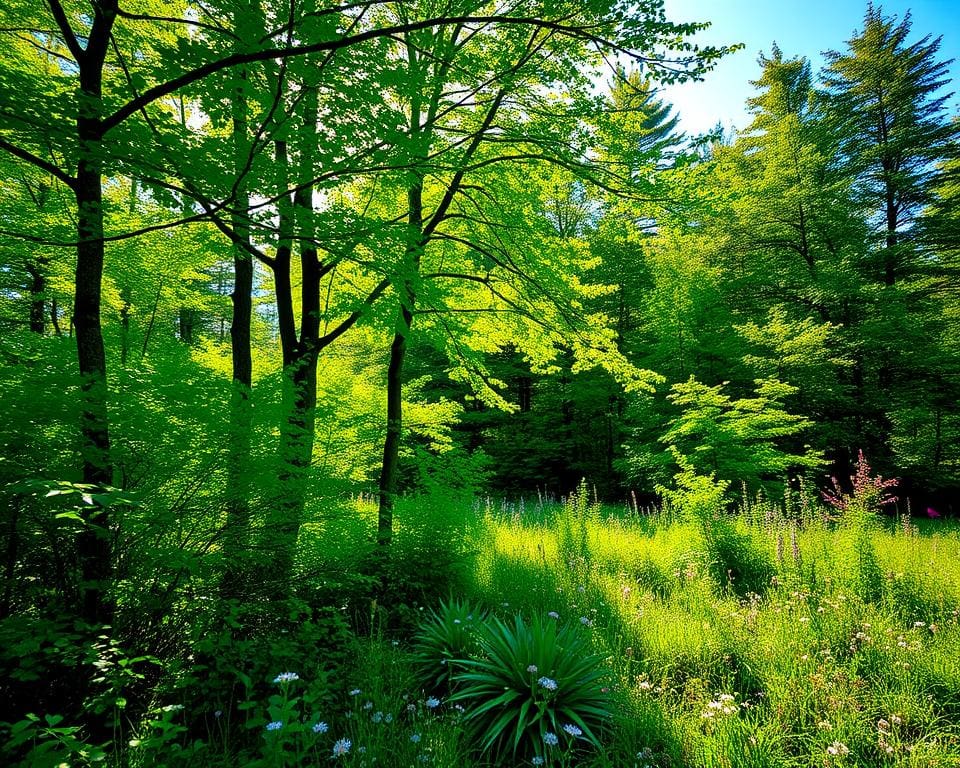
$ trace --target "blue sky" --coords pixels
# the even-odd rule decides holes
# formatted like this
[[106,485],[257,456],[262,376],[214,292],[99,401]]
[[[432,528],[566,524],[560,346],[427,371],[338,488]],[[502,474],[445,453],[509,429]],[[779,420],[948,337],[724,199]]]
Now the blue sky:
[[[816,72],[824,62],[820,52],[830,49],[844,50],[846,42],[862,24],[867,0],[664,0],[669,19],[676,21],[712,21],[712,26],[695,40],[702,44],[745,43],[744,49],[727,57],[701,82],[669,87],[663,93],[681,115],[681,127],[690,135],[710,130],[719,120],[726,127],[744,128],[749,121],[744,102],[754,92],[750,82],[759,76],[758,53],[768,52],[775,40],[786,56],[803,55],[810,58]],[[902,18],[908,10],[912,11],[911,43],[928,34],[942,37],[940,59],[960,59],[960,0],[889,0],[877,3],[886,14]],[[960,60],[951,65],[952,84],[945,90],[957,92],[948,102],[952,114],[960,114]]]

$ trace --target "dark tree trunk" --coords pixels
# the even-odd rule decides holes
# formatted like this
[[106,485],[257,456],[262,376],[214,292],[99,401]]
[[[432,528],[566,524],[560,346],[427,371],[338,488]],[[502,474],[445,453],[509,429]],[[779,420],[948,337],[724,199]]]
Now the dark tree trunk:
[[387,375],[387,420],[379,488],[379,499],[377,543],[383,548],[392,542],[394,508],[398,489],[399,450],[402,434],[402,373],[413,316],[416,298],[413,286],[413,275],[418,271],[423,251],[422,233],[423,229],[423,188],[421,182],[408,189],[408,220],[411,242],[407,249],[404,266],[407,273],[403,277],[401,301],[394,338],[392,342]]
[[194,332],[197,320],[197,311],[189,307],[181,307],[179,311],[179,335],[180,341],[189,346],[194,343]]
[[30,307],[30,328],[31,332],[43,335],[45,328],[45,278],[40,263],[32,262],[27,264],[27,271],[31,278],[30,293],[31,298]]
[[121,365],[126,366],[129,357],[130,341],[130,323],[131,301],[130,291],[128,287],[124,287],[120,292],[120,297],[122,302],[122,306],[120,311],[121,333]]
[[6,537],[6,548],[4,564],[3,587],[2,598],[0,598],[0,620],[8,618],[11,614],[11,608],[13,601],[13,593],[19,547],[19,520],[23,503],[22,497],[14,496],[7,510],[8,515]]
[[[289,594],[292,583],[299,533],[303,520],[315,439],[317,368],[320,349],[320,289],[324,271],[320,263],[315,240],[313,186],[305,182],[315,176],[313,165],[317,150],[317,133],[318,95],[314,89],[305,94],[302,104],[302,123],[299,141],[301,160],[298,187],[291,204],[286,191],[288,180],[287,144],[280,142],[276,144],[280,191],[279,206],[279,238],[274,270],[278,321],[283,360],[283,414],[281,424],[279,455],[279,494],[272,519],[266,527],[275,581],[274,595],[280,598]],[[294,311],[291,277],[291,258],[294,231],[299,242],[301,282],[299,338]]]
[[[117,10],[117,0],[104,0],[97,5],[85,53],[79,62],[79,80],[77,131],[80,151],[74,190],[77,204],[77,233],[78,239],[73,317],[81,382],[81,427],[84,483],[97,487],[109,486],[112,481],[108,411],[107,369],[101,323],[101,291],[104,262],[104,217],[102,187],[103,163],[103,140],[101,124],[103,69],[110,33]],[[105,507],[96,504],[83,507],[84,526],[76,541],[81,580],[81,617],[90,624],[103,624],[112,621],[113,609],[108,595],[112,572],[112,552],[109,514]]]
[[[237,238],[233,250],[234,286],[231,294],[232,310],[230,333],[232,368],[232,388],[229,409],[229,425],[227,455],[226,514],[223,549],[225,564],[221,592],[227,597],[239,597],[244,594],[249,567],[250,491],[250,457],[252,441],[252,363],[251,332],[254,265],[250,253],[244,246],[250,244],[249,196],[245,182],[239,177],[231,223]],[[247,107],[246,98],[242,86],[234,93],[232,118],[234,169],[238,175],[244,172],[249,150]],[[242,22],[239,10],[233,26],[238,29]]]

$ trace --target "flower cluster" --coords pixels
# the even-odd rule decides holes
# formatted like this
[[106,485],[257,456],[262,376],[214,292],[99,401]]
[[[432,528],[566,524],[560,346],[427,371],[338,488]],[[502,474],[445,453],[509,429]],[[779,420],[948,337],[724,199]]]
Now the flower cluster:
[[551,678],[545,676],[541,676],[537,681],[540,687],[544,689],[549,691],[553,691],[557,690],[558,686],[557,681]]
[[739,706],[735,702],[735,696],[728,694],[721,694],[716,699],[709,702],[706,707],[701,716],[703,719],[711,719],[718,716],[728,716],[736,714],[739,710]]

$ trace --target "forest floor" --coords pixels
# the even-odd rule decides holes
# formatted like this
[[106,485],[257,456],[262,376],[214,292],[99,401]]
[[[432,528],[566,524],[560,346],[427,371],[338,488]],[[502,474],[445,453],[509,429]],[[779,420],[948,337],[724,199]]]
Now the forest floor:
[[[312,600],[257,638],[235,628],[216,631],[195,625],[183,643],[190,651],[163,663],[162,675],[151,683],[152,703],[137,721],[128,710],[104,750],[79,743],[80,730],[46,714],[13,726],[15,741],[36,746],[22,765],[313,766],[478,768],[482,766],[586,766],[593,768],[839,768],[843,766],[960,767],[960,526],[950,522],[875,517],[858,522],[826,520],[823,508],[789,519],[761,506],[708,524],[603,507],[575,499],[565,505],[404,502],[399,506],[390,585],[373,601],[344,578]],[[309,552],[311,532],[327,542],[322,570],[327,574],[353,574],[376,509],[359,500],[348,511],[314,523],[301,541]],[[106,677],[128,675],[132,690],[142,686],[135,659],[104,666]]]
[[[318,715],[329,728],[296,735],[280,728],[264,736],[275,762],[323,765],[332,757],[354,766],[584,765],[647,768],[779,766],[960,766],[960,527],[948,522],[877,518],[869,528],[814,519],[794,523],[759,508],[723,526],[724,534],[706,536],[704,527],[662,516],[642,516],[575,502],[566,506],[508,505],[480,507],[462,540],[456,591],[435,612],[423,611],[416,641],[390,634],[389,621],[373,617],[374,638],[360,642],[360,661],[342,682],[339,714]],[[604,717],[576,719],[579,682],[565,671],[564,649],[548,647],[554,641],[596,658]],[[495,668],[458,665],[455,657],[496,658]],[[285,701],[295,699],[297,683],[279,684]],[[493,686],[484,692],[478,674],[492,674]],[[440,524],[434,532],[433,544],[450,536]],[[477,649],[473,636],[496,636]],[[392,606],[373,606],[373,612],[388,616]],[[599,742],[591,746],[582,726]],[[516,698],[497,696],[515,688]]]

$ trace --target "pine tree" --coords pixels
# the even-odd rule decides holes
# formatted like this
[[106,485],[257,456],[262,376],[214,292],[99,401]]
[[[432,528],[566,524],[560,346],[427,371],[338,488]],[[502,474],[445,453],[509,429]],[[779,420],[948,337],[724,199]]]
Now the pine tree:
[[960,126],[947,120],[946,102],[950,94],[940,91],[947,82],[948,62],[937,59],[942,39],[929,36],[910,43],[911,18],[908,12],[900,22],[870,3],[865,14],[863,30],[849,40],[847,52],[828,51],[824,82],[837,126],[843,136],[843,148],[852,172],[856,175],[864,204],[876,219],[881,237],[879,265],[884,283],[890,285],[912,272],[910,243],[913,225],[925,206],[932,201],[932,191],[939,173],[937,164],[955,150]]

